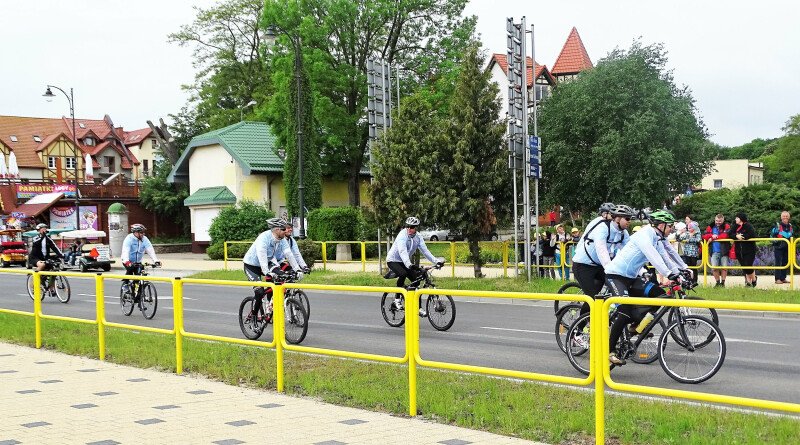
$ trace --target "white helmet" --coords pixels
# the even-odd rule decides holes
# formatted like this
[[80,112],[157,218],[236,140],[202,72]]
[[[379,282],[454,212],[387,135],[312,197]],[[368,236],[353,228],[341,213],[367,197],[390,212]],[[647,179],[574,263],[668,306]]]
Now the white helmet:
[[417,217],[411,216],[409,216],[405,221],[405,226],[408,227],[415,227],[420,225],[420,221]]

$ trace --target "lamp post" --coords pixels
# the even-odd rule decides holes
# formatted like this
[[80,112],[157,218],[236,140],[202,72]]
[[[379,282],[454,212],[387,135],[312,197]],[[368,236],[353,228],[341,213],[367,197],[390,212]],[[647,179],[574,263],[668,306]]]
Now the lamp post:
[[[69,102],[72,125],[72,129],[73,143],[75,144],[76,154],[77,155],[77,151],[80,151],[76,135],[75,124],[74,103],[73,90],[71,87],[68,95],[63,89],[52,85],[47,85],[46,92],[42,95],[50,102],[55,95],[51,90],[52,87],[63,93]],[[75,158],[75,202],[76,224],[76,230],[80,230],[79,196],[78,183],[78,167],[77,156]]]
[[247,104],[240,108],[240,122],[244,121],[243,120],[243,113],[244,109],[257,104],[257,102],[253,100],[247,103]]
[[298,155],[298,191],[300,219],[300,227],[299,236],[301,239],[305,238],[304,209],[303,158],[303,126],[300,121],[302,116],[302,101],[301,96],[302,92],[300,75],[302,68],[301,40],[299,35],[295,36],[274,25],[270,25],[267,29],[266,34],[266,41],[269,46],[274,45],[277,37],[276,31],[280,32],[287,36],[292,44],[294,52],[294,74],[296,90],[296,118],[297,134],[296,138]]

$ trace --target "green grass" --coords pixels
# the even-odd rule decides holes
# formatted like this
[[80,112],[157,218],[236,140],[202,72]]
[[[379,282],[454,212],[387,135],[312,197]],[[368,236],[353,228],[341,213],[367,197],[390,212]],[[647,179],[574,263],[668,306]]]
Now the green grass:
[[[433,370],[419,370],[418,414],[434,421],[555,444],[594,444],[594,402],[593,393],[548,385]],[[606,395],[606,443],[706,445],[763,444],[797,444],[800,421],[790,418],[740,413],[703,407]],[[407,367],[300,354],[287,353],[285,367],[286,393],[311,397],[331,403],[403,415],[407,412]],[[184,343],[184,370],[230,384],[274,390],[276,383],[274,352],[266,349],[186,339]],[[107,361],[139,367],[175,371],[174,337],[107,328]],[[43,347],[97,359],[97,328],[81,324],[43,319]],[[28,317],[0,313],[0,339],[33,347],[33,320]]]
[[[564,283],[563,281],[544,279],[528,282],[523,278],[484,278],[480,279],[466,278],[435,277],[436,284],[439,288],[515,292],[534,292],[555,293]],[[752,289],[738,286],[725,288],[698,287],[696,291],[689,294],[711,300],[719,300],[800,304],[800,291],[789,291],[788,287],[781,289]],[[305,277],[303,283],[316,284],[345,285],[378,286],[394,285],[394,280],[385,280],[376,273],[363,273],[324,271],[315,269],[313,273]],[[197,273],[191,278],[221,279],[230,280],[245,280],[244,273],[239,269],[226,271],[222,270],[208,271]]]

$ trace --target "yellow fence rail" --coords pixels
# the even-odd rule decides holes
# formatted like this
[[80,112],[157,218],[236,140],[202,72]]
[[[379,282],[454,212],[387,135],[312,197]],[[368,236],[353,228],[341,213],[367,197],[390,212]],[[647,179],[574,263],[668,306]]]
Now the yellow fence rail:
[[[800,404],[629,384],[615,382],[611,377],[608,359],[609,346],[607,336],[597,335],[590,336],[590,374],[585,378],[579,378],[427,360],[421,356],[418,308],[418,298],[425,294],[425,290],[413,291],[392,287],[339,286],[291,284],[280,285],[264,282],[256,282],[128,276],[124,275],[94,274],[96,297],[96,315],[93,320],[43,314],[41,302],[41,276],[57,276],[89,278],[93,276],[71,272],[33,272],[8,270],[1,273],[32,274],[34,287],[33,312],[20,311],[0,308],[0,312],[33,317],[35,325],[35,342],[37,349],[42,347],[42,320],[56,320],[97,325],[99,359],[106,360],[106,327],[113,327],[175,336],[176,373],[183,373],[183,339],[188,338],[275,349],[276,355],[277,391],[282,392],[285,387],[284,367],[286,350],[398,364],[408,365],[409,386],[408,413],[412,416],[417,415],[417,371],[419,367],[449,370],[537,381],[586,386],[594,383],[595,405],[595,436],[597,444],[603,444],[605,436],[605,385],[620,391],[782,411],[800,413]],[[407,320],[404,332],[405,349],[403,357],[319,348],[287,344],[284,335],[283,299],[285,290],[291,288],[335,292],[401,293],[405,296]],[[269,287],[273,289],[274,306],[273,341],[265,342],[190,332],[184,329],[184,288],[185,284],[213,286]],[[173,329],[165,329],[108,322],[105,317],[105,283],[106,279],[120,279],[158,281],[171,283],[173,292]],[[758,311],[800,313],[800,304],[783,304],[718,301],[630,298],[613,297],[603,301],[595,301],[583,295],[474,291],[437,289],[437,294],[472,298],[578,301],[590,303],[590,328],[595,332],[608,332],[609,322],[607,315],[613,303],[691,307]],[[796,243],[789,250],[795,250]]]

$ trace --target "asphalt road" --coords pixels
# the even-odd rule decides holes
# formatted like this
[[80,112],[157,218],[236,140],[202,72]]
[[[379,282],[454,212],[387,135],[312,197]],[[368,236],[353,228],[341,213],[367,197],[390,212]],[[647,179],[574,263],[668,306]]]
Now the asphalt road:
[[[555,323],[551,302],[484,303],[474,299],[456,298],[457,315],[455,325],[447,332],[436,332],[426,319],[420,320],[421,352],[425,359],[560,375],[580,377],[556,345],[553,332]],[[733,315],[720,311],[720,326],[727,340],[727,354],[723,368],[709,381],[696,385],[680,384],[666,375],[657,362],[649,365],[630,364],[612,371],[613,378],[619,382],[800,403],[800,318],[789,318]],[[302,345],[377,354],[402,356],[404,348],[403,328],[388,327],[380,313],[380,294],[309,292],[311,314],[308,334]],[[240,301],[250,292],[249,288],[193,285],[184,285],[185,327],[186,331],[242,338],[237,314]],[[172,292],[169,283],[156,283],[159,296],[158,312],[154,320],[145,320],[137,310],[129,318],[122,315],[119,306],[119,283],[109,279],[106,283],[106,317],[109,321],[167,328],[172,326]],[[43,302],[43,312],[50,314],[94,319],[95,307],[93,274],[84,279],[70,278],[73,299],[65,305],[48,296]],[[25,276],[0,274],[0,308],[32,311],[32,302],[25,290]],[[263,340],[271,339],[271,330],[264,334]]]

